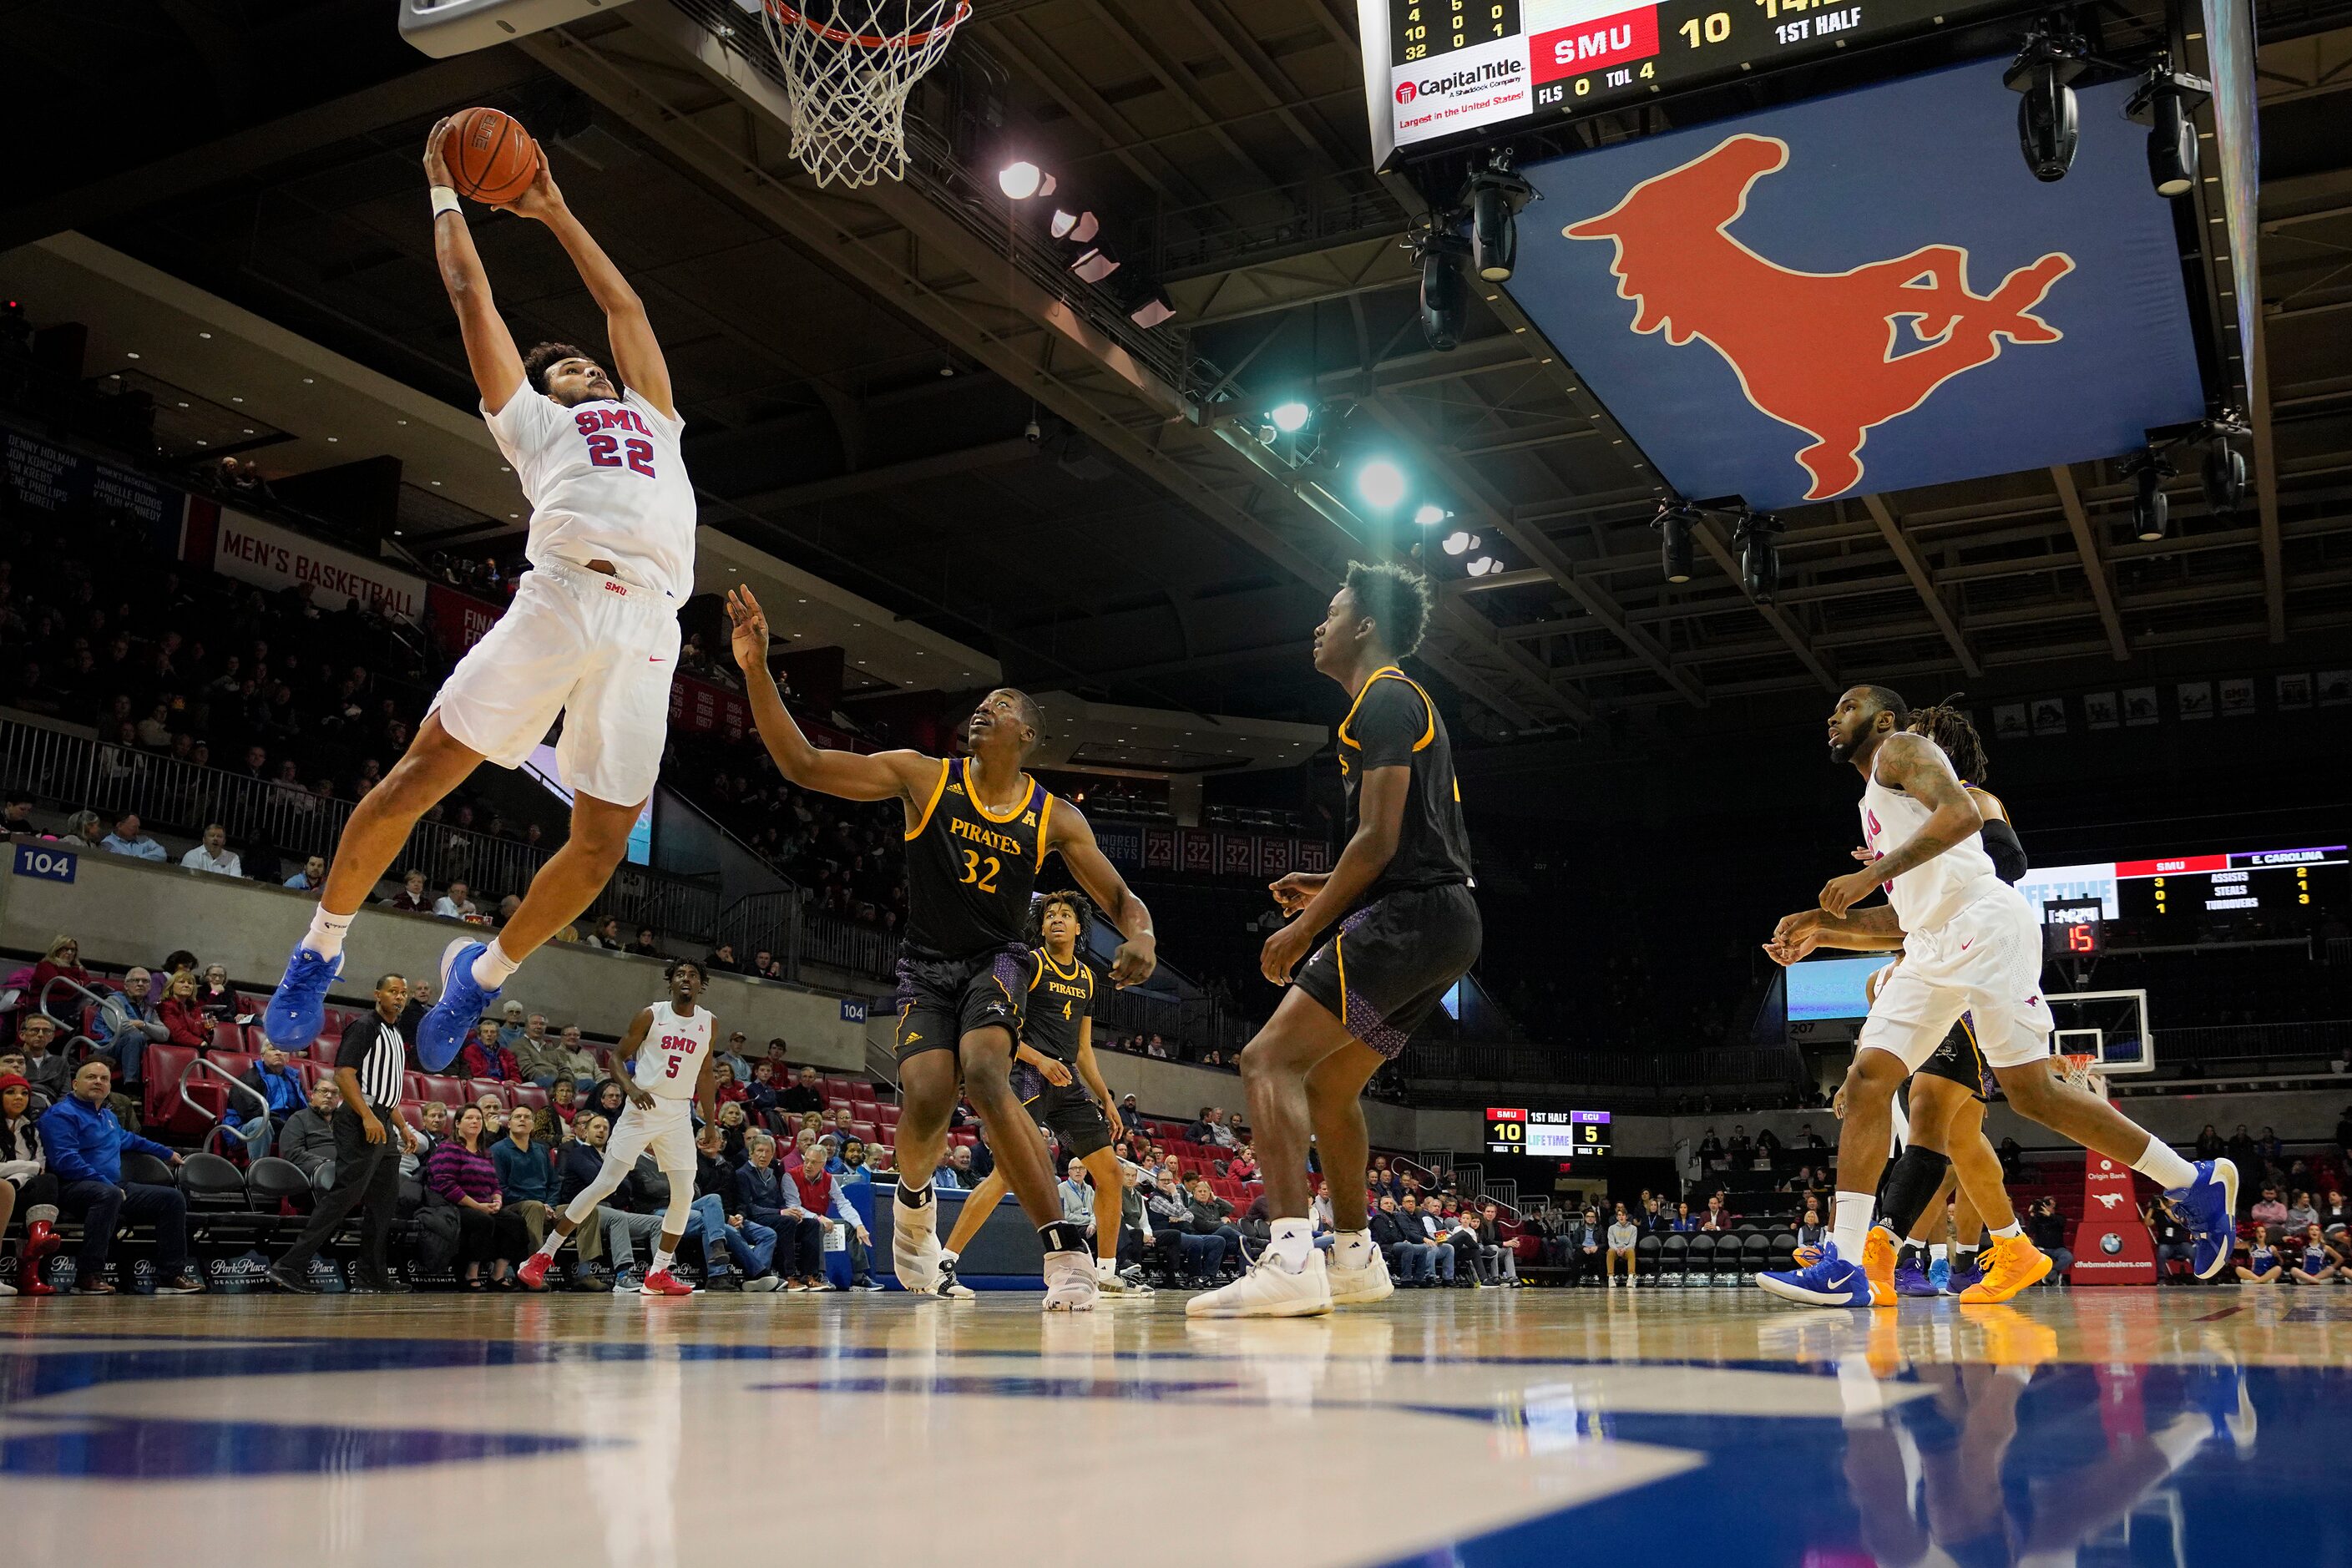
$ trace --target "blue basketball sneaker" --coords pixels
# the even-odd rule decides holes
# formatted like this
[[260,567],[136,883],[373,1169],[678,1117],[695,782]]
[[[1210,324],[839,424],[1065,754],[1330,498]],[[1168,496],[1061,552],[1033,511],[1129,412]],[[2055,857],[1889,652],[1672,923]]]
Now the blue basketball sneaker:
[[418,1024],[415,1045],[419,1060],[426,1072],[441,1073],[454,1061],[484,1012],[499,997],[500,990],[484,990],[471,974],[474,960],[487,949],[485,942],[462,937],[453,940],[445,949],[440,964],[441,994],[435,1005]]
[[1937,1293],[1946,1292],[1950,1276],[1950,1265],[1948,1258],[1939,1258],[1932,1259],[1927,1271],[1927,1279]]
[[1927,1272],[1913,1261],[1900,1261],[1895,1270],[1893,1280],[1895,1294],[1905,1297],[1935,1297],[1941,1294],[1940,1289],[1932,1281]]
[[2238,1194],[2238,1172],[2233,1163],[2226,1158],[2196,1163],[2197,1178],[2189,1185],[2168,1193],[2186,1215],[2194,1244],[2192,1272],[2199,1280],[2210,1279],[2228,1267],[2236,1243],[2235,1208]]
[[280,983],[264,1008],[263,1026],[266,1039],[290,1054],[307,1053],[323,1027],[326,994],[341,970],[341,955],[327,960],[313,950],[298,945],[291,953]]
[[1788,1300],[1810,1305],[1839,1307],[1870,1306],[1873,1299],[1870,1281],[1862,1265],[1842,1258],[1833,1240],[1823,1241],[1818,1258],[1809,1266],[1793,1271],[1763,1271],[1755,1277],[1759,1288]]
[[1948,1274],[1944,1288],[1948,1294],[1958,1297],[1981,1282],[1982,1277],[1979,1253],[1972,1251],[1959,1263],[1948,1266]]

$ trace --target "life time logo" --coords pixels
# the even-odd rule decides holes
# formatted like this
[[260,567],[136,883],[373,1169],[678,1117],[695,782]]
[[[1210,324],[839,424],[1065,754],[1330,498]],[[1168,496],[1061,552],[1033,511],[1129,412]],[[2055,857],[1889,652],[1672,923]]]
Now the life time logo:
[[1525,74],[1527,68],[1525,58],[1514,55],[1486,61],[1477,66],[1416,81],[1409,79],[1398,83],[1393,92],[1398,105],[1407,105],[1425,95],[1444,96],[1499,86],[1517,85],[1514,79]]

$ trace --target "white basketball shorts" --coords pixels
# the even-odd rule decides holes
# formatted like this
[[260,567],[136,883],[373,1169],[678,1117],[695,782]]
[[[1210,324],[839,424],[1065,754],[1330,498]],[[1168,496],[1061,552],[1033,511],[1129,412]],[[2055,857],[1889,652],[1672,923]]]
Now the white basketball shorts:
[[510,607],[494,627],[463,657],[431,705],[453,737],[502,767],[518,767],[544,739],[560,713],[565,722],[556,751],[559,777],[573,792],[619,805],[637,805],[652,794],[664,748],[671,686],[681,640],[676,607],[663,594],[581,568],[559,565],[535,568],[524,576]]
[[1857,1048],[1877,1047],[1901,1058],[1908,1070],[1916,1071],[1965,1013],[1971,1016],[1978,1043],[1988,1064],[1997,1069],[2022,1066],[2047,1057],[2053,1018],[2042,989],[2042,931],[2031,908],[2013,888],[2006,887],[1967,906],[1941,927],[1906,933],[1905,957],[1881,987],[1860,1033]]
[[658,1099],[650,1110],[633,1104],[626,1106],[607,1142],[606,1159],[619,1161],[624,1169],[632,1166],[647,1149],[653,1152],[657,1168],[667,1174],[682,1173],[690,1185],[698,1163],[691,1118],[692,1101],[685,1099]]

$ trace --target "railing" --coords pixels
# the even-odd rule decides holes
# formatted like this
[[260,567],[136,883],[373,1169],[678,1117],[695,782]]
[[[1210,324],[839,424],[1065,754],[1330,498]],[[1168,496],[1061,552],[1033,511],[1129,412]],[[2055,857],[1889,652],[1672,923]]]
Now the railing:
[[178,1089],[180,1100],[201,1116],[212,1114],[192,1096],[188,1085],[202,1073],[217,1077],[232,1097],[241,1095],[255,1101],[259,1110],[252,1120],[234,1127],[222,1120],[206,1132],[200,1146],[206,1152],[216,1152],[215,1142],[225,1136],[235,1136],[245,1143],[248,1155],[272,1145],[274,1125],[267,1099],[217,1063],[199,1052],[184,1073]]
[[2313,1058],[2352,1058],[2352,1018],[2324,1021],[2166,1028],[2154,1031],[2158,1071],[2182,1069],[2187,1064],[2268,1059]]
[[[0,718],[0,785],[94,809],[108,825],[123,813],[194,835],[210,822],[221,822],[233,840],[267,846],[284,858],[331,857],[354,803],[320,798],[308,791],[192,763],[41,724]],[[436,886],[461,878],[475,890],[521,890],[554,850],[430,822],[418,823],[394,865],[394,871],[421,868]],[[588,919],[615,916],[626,926],[644,926],[692,942],[709,941],[718,926],[716,879],[684,877],[636,865],[623,865],[600,896]]]
[[1353,237],[1402,236],[1410,221],[1395,198],[1369,174],[1360,176],[1333,176],[1253,193],[1244,197],[1159,212],[1149,221],[1147,251],[1156,272],[1172,276],[1244,262],[1255,255],[1328,243]]
[[1571,1086],[1607,1089],[1664,1091],[1718,1087],[1794,1083],[1799,1076],[1798,1063],[1786,1049],[1754,1047],[1709,1047],[1646,1054],[1611,1051],[1567,1050],[1534,1045],[1418,1042],[1409,1046],[1403,1060],[1409,1078],[1444,1082],[1540,1085],[1549,1091]]
[[718,940],[731,943],[740,959],[763,949],[776,955],[792,981],[807,984],[803,966],[813,963],[876,980],[894,977],[898,942],[894,934],[849,921],[822,910],[809,909],[797,889],[751,894],[730,904],[718,920]]

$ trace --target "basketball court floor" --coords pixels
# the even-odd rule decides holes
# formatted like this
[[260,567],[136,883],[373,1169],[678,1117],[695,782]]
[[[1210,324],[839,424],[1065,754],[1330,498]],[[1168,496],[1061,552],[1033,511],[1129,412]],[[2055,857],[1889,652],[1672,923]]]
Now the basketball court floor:
[[465,1557],[667,1568],[745,1555],[887,1563],[1327,1565],[1620,1561],[1630,1549],[1691,1562],[1823,1565],[2198,1563],[2229,1561],[2291,1499],[2298,1557],[2343,1562],[2342,1462],[2352,1432],[2352,1289],[2032,1291],[2013,1308],[1912,1300],[1892,1313],[1793,1310],[1750,1290],[1413,1292],[1321,1321],[1188,1321],[1179,1295],[1046,1319],[1027,1293],[959,1304],[890,1297],[271,1299],[14,1302],[0,1319],[0,1515],[14,1559],[106,1564],[195,1561],[420,1564]]

